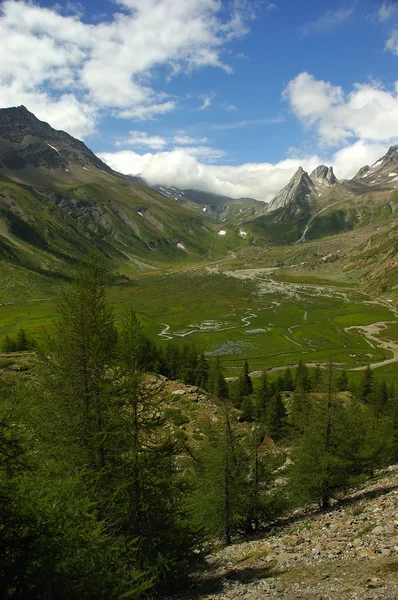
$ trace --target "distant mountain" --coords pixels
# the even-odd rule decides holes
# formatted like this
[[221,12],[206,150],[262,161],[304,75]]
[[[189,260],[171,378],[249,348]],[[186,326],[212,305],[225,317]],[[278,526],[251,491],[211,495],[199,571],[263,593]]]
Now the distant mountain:
[[283,216],[291,216],[303,207],[307,207],[309,204],[309,199],[312,194],[315,194],[315,187],[313,182],[307,173],[300,167],[299,168],[288,183],[268,205],[268,212],[280,209],[288,209],[288,215]]
[[285,210],[281,217],[282,220],[292,216],[303,207],[308,208],[311,203],[311,197],[317,197],[326,189],[336,184],[337,180],[333,172],[333,168],[320,165],[309,175],[300,166],[289,182],[268,205],[268,212],[279,209],[284,208]]
[[398,146],[392,146],[385,155],[370,167],[365,165],[353,179],[340,181],[336,177],[331,166],[319,165],[310,175],[300,167],[288,183],[275,197],[270,203],[266,214],[245,223],[245,227],[258,243],[265,242],[280,244],[291,243],[343,232],[368,224],[371,218],[375,222],[389,217],[396,210],[397,204],[395,189],[398,185]]
[[361,184],[373,187],[387,184],[387,185],[398,182],[398,144],[389,148],[388,152],[371,166],[366,165],[360,169],[353,179],[356,180],[360,180]]
[[181,205],[202,215],[206,218],[211,218],[222,222],[229,220],[239,223],[249,218],[261,215],[268,209],[266,203],[250,198],[240,198],[236,199],[229,197],[195,189],[180,189],[172,186],[158,185],[152,188]]

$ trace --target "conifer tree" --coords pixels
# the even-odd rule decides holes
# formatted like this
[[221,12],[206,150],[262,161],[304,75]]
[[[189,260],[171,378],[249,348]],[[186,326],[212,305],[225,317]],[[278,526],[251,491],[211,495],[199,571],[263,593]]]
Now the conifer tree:
[[210,366],[208,382],[208,392],[215,397],[225,400],[229,397],[228,385],[224,377],[222,369],[222,365],[221,361],[218,356],[211,364]]
[[288,367],[284,372],[282,380],[283,380],[283,390],[280,391],[293,391],[294,389],[294,383],[291,371],[292,370]]
[[263,371],[260,382],[260,385],[257,391],[255,401],[255,417],[261,421],[265,420],[266,411],[269,399],[270,399],[270,390],[267,373]]
[[301,358],[297,367],[295,381],[295,390],[299,390],[306,393],[311,390],[311,385],[307,366]]
[[374,385],[373,380],[373,373],[369,365],[368,365],[362,376],[359,386],[358,395],[359,399],[364,402],[368,402],[371,398],[373,390]]
[[253,388],[252,381],[249,374],[249,368],[247,359],[244,364],[243,369],[238,381],[238,395],[243,398],[252,394],[253,392]]
[[276,392],[269,400],[267,405],[265,419],[266,431],[271,438],[276,441],[282,438],[284,434],[286,414],[286,410],[280,392]]
[[343,370],[338,376],[336,380],[336,386],[338,391],[347,391],[349,388],[349,384],[347,374],[345,370]]
[[292,472],[291,483],[294,495],[302,501],[318,502],[320,508],[327,508],[331,500],[338,492],[346,487],[349,479],[349,465],[343,454],[342,445],[349,432],[342,429],[343,417],[343,407],[336,397],[334,387],[332,365],[330,361],[326,384],[323,397],[311,407],[307,421],[293,457],[295,466]]
[[107,435],[108,407],[107,395],[110,382],[109,366],[112,361],[116,340],[116,333],[113,314],[105,299],[105,274],[96,259],[93,258],[79,266],[76,280],[68,287],[64,289],[58,306],[59,316],[56,326],[56,335],[53,348],[45,361],[52,375],[47,379],[48,383],[52,382],[55,387],[53,391],[62,407],[61,413],[66,419],[64,426],[65,431],[70,437],[70,442],[77,448],[85,450],[85,464],[91,468],[99,470],[105,466],[105,439]]

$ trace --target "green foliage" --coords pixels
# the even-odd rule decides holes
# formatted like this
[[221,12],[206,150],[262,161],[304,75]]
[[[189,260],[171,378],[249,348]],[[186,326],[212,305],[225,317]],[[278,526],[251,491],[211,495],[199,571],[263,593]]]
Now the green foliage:
[[30,349],[34,348],[35,344],[34,344],[33,340],[29,340],[24,329],[20,328],[18,331],[16,340],[12,339],[7,335],[4,340],[3,346],[3,350],[5,353],[20,352],[26,351]]
[[219,536],[223,538],[227,544],[231,542],[232,536],[240,533],[249,534],[281,514],[285,506],[283,493],[269,490],[275,468],[275,458],[260,445],[262,437],[257,427],[248,435],[240,436],[231,418],[231,408],[228,401],[223,401],[218,422],[208,420],[201,428],[206,435],[196,456],[193,475],[194,491],[192,497],[195,518],[198,524],[205,529],[209,537]]
[[211,363],[210,367],[208,383],[208,392],[213,396],[224,400],[228,398],[229,395],[228,386],[223,374],[221,359],[218,357]]
[[283,436],[284,438],[285,428],[286,410],[280,392],[275,392],[269,400],[266,408],[265,419],[266,433],[274,440],[280,440]]

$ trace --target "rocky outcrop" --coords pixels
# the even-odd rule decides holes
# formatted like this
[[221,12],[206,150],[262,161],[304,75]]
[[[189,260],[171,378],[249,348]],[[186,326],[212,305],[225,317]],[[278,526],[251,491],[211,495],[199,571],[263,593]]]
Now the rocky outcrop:
[[295,511],[286,521],[273,528],[271,534],[255,540],[233,544],[207,556],[207,571],[196,579],[194,591],[177,597],[181,600],[196,598],[202,600],[233,600],[239,598],[243,600],[260,600],[264,598],[287,600],[298,598],[309,600],[373,599],[394,600],[398,597],[398,587],[395,556],[398,549],[398,523],[397,498],[398,475],[396,466],[388,469],[384,479],[380,479],[349,495],[331,511],[322,513],[313,508]]
[[27,167],[66,170],[73,165],[88,168],[92,167],[109,173],[113,171],[104,163],[82,142],[74,138],[64,131],[58,131],[52,128],[48,123],[41,121],[23,106],[0,109],[0,167],[13,171],[23,169]]
[[383,185],[398,181],[398,145],[394,145],[389,148],[388,152],[371,166],[366,166],[359,170],[353,179],[355,180],[359,180],[364,184],[368,186]]
[[301,207],[309,204],[309,198],[315,191],[315,187],[307,172],[305,172],[300,166],[299,168],[288,183],[277,195],[271,202],[268,207],[268,212],[281,208],[295,206],[297,209]]
[[320,165],[310,174],[310,178],[314,184],[320,184],[333,185],[337,183],[337,179],[334,174],[332,166],[328,167],[324,165]]
[[353,178],[354,180],[363,178],[364,177],[367,175],[370,169],[370,167],[369,165],[365,165],[365,166],[361,168]]
[[334,185],[338,182],[331,166],[320,165],[309,175],[300,166],[289,182],[277,195],[271,202],[268,207],[268,212],[282,208],[288,209],[283,218],[294,216],[301,207],[310,206],[310,197],[318,197],[320,192],[327,187]]

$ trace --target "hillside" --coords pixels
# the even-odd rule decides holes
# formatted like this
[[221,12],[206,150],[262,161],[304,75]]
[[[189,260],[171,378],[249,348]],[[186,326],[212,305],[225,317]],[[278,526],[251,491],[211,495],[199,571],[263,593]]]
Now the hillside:
[[224,253],[239,239],[238,235],[223,239],[219,236],[217,226],[144,185],[130,180],[114,172],[94,155],[83,143],[39,120],[24,107],[0,109],[0,257],[3,265],[14,265],[16,279],[33,277],[29,273],[43,274],[52,278],[63,277],[68,274],[69,266],[94,250],[102,255],[105,262],[111,269],[125,273],[200,260],[211,251],[213,257]]
[[313,508],[298,510],[274,526],[268,535],[249,541],[237,542],[228,547],[217,550],[207,556],[206,568],[194,577],[190,591],[170,597],[180,600],[219,600],[241,598],[247,600],[259,600],[263,598],[274,598],[280,600],[290,600],[297,598],[308,600],[372,599],[395,600],[398,593],[398,566],[394,557],[397,549],[397,514],[398,476],[396,465],[358,490],[348,495],[331,511],[322,513]]

